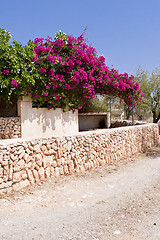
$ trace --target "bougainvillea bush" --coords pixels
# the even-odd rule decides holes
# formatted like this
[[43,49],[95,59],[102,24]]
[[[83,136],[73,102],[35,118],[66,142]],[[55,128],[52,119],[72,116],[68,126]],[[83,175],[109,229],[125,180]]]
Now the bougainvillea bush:
[[8,56],[0,67],[0,77],[3,84],[1,84],[1,93],[6,99],[9,92],[10,96],[13,92],[18,98],[23,95],[27,95],[31,97],[37,106],[45,106],[50,109],[60,107],[64,109],[69,108],[69,110],[81,109],[84,105],[87,99],[93,99],[96,94],[107,94],[117,96],[123,99],[127,105],[131,105],[132,93],[134,98],[134,105],[141,100],[142,96],[138,83],[134,81],[134,76],[129,77],[127,73],[119,74],[117,70],[113,69],[110,69],[106,66],[104,57],[98,55],[96,51],[92,46],[87,44],[86,40],[84,39],[83,34],[77,38],[72,36],[67,35],[59,31],[55,36],[54,40],[49,37],[46,39],[40,38],[36,38],[33,43],[29,42],[27,46],[23,47],[15,41],[11,47],[14,49],[18,47],[18,51],[15,53],[17,64],[14,70],[14,60]]

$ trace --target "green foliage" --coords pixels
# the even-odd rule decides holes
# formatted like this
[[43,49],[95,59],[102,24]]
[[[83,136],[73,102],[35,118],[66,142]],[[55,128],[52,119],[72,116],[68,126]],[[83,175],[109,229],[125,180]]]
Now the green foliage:
[[[22,44],[15,40],[11,43],[9,43],[11,36],[9,32],[2,29],[0,29],[0,100],[2,99],[7,101],[10,102],[11,100],[11,96],[14,95],[18,98],[19,98],[23,95],[25,95],[24,90],[25,88],[26,94],[29,92],[30,85],[35,83],[34,76],[35,78],[36,72],[35,66],[34,64],[31,60],[33,57],[33,44],[30,40],[27,45],[23,46],[22,45]],[[17,83],[18,87],[13,87],[11,83],[14,79]],[[4,71],[8,71],[8,73],[4,75]]]
[[152,113],[153,115],[153,122],[157,123],[160,118],[160,68],[157,68],[149,74],[147,71],[145,71],[139,67],[136,73],[135,81],[139,82],[140,88],[143,94],[144,94],[144,98],[140,101],[142,102],[137,103],[135,110],[136,114],[139,118],[139,119],[143,119],[143,117],[149,115],[147,114]]
[[67,44],[68,40],[68,38],[66,34],[60,30],[58,30],[60,31],[55,34],[55,38],[53,39],[57,40],[55,39],[60,39],[64,41],[65,44]]
[[88,99],[86,102],[86,103],[81,110],[78,111],[81,113],[86,113],[93,112],[91,113],[95,112],[93,113],[102,112],[108,112],[109,108],[109,97],[105,96],[107,95],[99,96],[101,95],[95,95],[97,96],[93,99]]
[[3,44],[7,45],[11,38],[11,36],[10,32],[3,29],[0,29],[0,44],[3,45],[1,44],[5,45]]

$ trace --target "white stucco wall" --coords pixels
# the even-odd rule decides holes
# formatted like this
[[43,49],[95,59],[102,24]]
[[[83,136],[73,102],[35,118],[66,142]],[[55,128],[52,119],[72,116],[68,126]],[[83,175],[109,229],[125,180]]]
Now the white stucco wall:
[[54,109],[49,110],[45,108],[32,108],[32,101],[30,98],[26,97],[22,99],[24,100],[18,102],[18,114],[21,118],[21,137],[24,138],[37,138],[50,137],[65,136],[77,133],[78,131],[78,112],[77,110],[74,114],[71,112],[65,112],[60,108],[53,110]]

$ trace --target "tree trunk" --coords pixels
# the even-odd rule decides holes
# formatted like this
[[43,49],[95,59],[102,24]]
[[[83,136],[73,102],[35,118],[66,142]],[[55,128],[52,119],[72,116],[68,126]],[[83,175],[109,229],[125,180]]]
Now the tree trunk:
[[153,116],[153,123],[157,123],[160,119],[160,112],[157,117],[157,115],[155,111],[156,110],[152,110]]
[[129,120],[131,114],[131,110],[130,107],[126,107],[125,110],[125,116],[126,120]]

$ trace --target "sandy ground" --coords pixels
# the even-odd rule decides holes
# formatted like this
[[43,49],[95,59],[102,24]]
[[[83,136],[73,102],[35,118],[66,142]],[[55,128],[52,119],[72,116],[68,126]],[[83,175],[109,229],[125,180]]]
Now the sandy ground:
[[114,165],[112,164],[105,169],[96,170],[89,172],[82,176],[65,176],[58,180],[49,181],[37,186],[32,187],[26,191],[22,191],[13,195],[6,195],[0,199],[0,240],[31,240],[67,240],[71,239],[76,240],[89,240],[93,239],[100,240],[109,240],[114,239],[133,240],[156,240],[160,239],[160,146],[147,151],[147,154],[143,154]]

